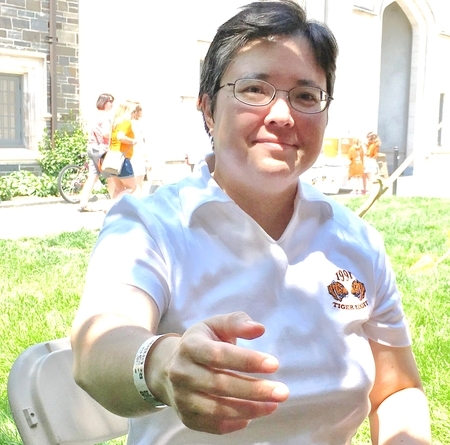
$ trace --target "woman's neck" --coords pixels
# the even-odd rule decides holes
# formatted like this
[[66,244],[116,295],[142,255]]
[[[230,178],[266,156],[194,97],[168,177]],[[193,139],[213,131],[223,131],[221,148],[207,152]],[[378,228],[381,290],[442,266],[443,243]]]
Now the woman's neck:
[[277,240],[281,237],[288,225],[293,215],[295,199],[297,192],[297,184],[293,184],[290,188],[279,193],[257,192],[254,189],[248,190],[242,187],[235,187],[231,189],[222,186],[223,189],[238,206],[258,223],[268,235]]

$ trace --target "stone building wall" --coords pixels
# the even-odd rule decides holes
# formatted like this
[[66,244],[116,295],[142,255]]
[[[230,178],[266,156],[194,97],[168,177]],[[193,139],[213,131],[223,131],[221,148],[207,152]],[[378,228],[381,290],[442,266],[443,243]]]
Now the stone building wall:
[[[79,116],[79,51],[78,42],[79,20],[79,0],[0,0],[0,74],[21,74],[30,86],[28,90],[24,89],[22,98],[24,145],[22,149],[0,148],[0,173],[21,168],[35,170],[36,156],[28,153],[37,151],[37,147],[45,127],[50,128],[51,97],[50,42],[50,1],[54,1],[56,6],[56,48],[58,129]],[[42,68],[36,69],[40,57]],[[35,73],[40,70],[43,74],[38,78]],[[42,90],[34,94],[37,88]],[[14,58],[14,63],[8,63]],[[13,64],[16,71],[11,68]]]
[[[35,51],[47,54],[48,96],[50,96],[50,67],[49,55],[50,51],[49,36],[49,0],[2,0],[0,7],[0,47],[26,51]],[[57,5],[57,12],[56,16],[58,84],[57,92],[58,98],[58,111],[61,116],[60,120],[65,121],[70,114],[79,115],[78,30],[78,0],[55,0]]]

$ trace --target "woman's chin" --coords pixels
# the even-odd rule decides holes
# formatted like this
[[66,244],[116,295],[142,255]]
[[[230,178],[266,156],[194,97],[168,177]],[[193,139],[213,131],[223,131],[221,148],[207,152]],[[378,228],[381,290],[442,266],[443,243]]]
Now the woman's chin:
[[[264,161],[261,166],[261,170],[269,174],[288,175],[296,174],[297,171],[300,171],[300,166],[298,158],[295,162],[287,162],[284,160],[280,160],[269,158]],[[299,172],[297,176],[300,174]]]

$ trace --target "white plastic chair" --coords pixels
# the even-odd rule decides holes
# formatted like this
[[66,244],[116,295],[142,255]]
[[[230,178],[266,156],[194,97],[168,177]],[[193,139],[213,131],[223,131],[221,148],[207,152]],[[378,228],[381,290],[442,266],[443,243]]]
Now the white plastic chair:
[[115,415],[105,409],[76,384],[72,376],[73,355],[68,337],[31,346],[21,353],[12,366],[8,380],[8,399],[13,416],[24,445],[93,445],[128,434],[128,420]]

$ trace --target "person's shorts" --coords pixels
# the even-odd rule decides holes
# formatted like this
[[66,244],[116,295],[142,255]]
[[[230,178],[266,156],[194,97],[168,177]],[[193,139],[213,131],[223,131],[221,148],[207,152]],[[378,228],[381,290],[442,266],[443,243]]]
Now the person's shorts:
[[129,158],[125,158],[122,168],[121,173],[117,176],[120,178],[127,178],[134,177],[134,173],[133,168],[131,162]]
[[102,173],[99,168],[98,162],[98,158],[96,158],[89,156],[89,175],[94,174],[99,176],[103,174]]

